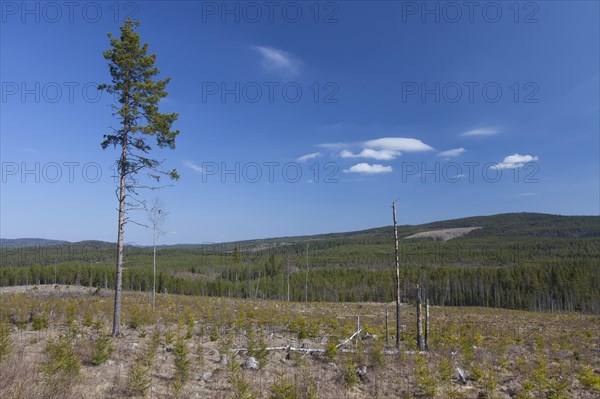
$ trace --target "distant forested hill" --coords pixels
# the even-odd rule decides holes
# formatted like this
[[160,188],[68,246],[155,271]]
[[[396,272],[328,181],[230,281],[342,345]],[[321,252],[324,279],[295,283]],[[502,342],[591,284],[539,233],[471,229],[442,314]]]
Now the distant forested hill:
[[[542,310],[575,310],[600,313],[600,216],[564,216],[530,213],[513,213],[442,221],[413,226],[399,226],[402,292],[404,302],[414,300],[414,287],[418,282],[432,303],[440,305],[471,305]],[[392,226],[387,226],[363,231],[242,241],[218,244],[191,244],[160,247],[157,254],[159,291],[178,293],[287,300],[340,301],[392,301],[394,297],[394,247]],[[0,285],[16,285],[36,283],[61,283],[111,287],[114,276],[115,244],[96,241],[65,243],[51,241],[46,244],[17,246],[3,244],[0,253]],[[147,291],[151,285],[152,250],[147,247],[127,247],[124,288]],[[406,238],[416,233],[464,227],[481,227],[463,236],[446,241],[436,238]],[[308,298],[305,298],[305,284],[308,280]]]
[[54,245],[66,244],[69,242],[58,240],[54,240],[39,238],[28,238],[8,239],[0,238],[0,248],[15,247],[29,247],[33,246]]

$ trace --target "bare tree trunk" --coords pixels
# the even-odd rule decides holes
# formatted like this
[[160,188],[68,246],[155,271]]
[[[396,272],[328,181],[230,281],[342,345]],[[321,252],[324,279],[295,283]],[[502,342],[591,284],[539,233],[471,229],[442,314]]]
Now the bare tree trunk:
[[255,299],[258,299],[259,288],[261,272],[259,270],[257,283],[256,290]]
[[386,346],[389,345],[389,326],[388,328],[389,312],[387,304],[386,307],[385,319],[386,339]]
[[116,264],[115,287],[114,315],[112,336],[116,336],[120,335],[121,308],[121,297],[123,270],[123,242],[125,218],[125,195],[126,181],[127,137],[125,133],[123,141],[122,153],[120,163],[120,175],[119,198],[118,238],[117,241],[117,259]]
[[287,302],[291,301],[290,300],[290,277],[289,258],[289,253],[286,252],[286,263],[287,291]]
[[400,268],[399,249],[397,228],[396,215],[396,203],[394,200],[393,205],[393,221],[394,229],[395,251],[396,278],[396,317],[396,347],[400,350]]
[[429,324],[430,316],[429,309],[430,311],[429,304],[429,299],[426,299],[425,323],[425,339],[424,343],[425,349],[427,352],[429,349],[428,341],[429,335]]
[[307,242],[306,251],[306,265],[305,284],[305,313],[307,309],[308,295],[308,280],[309,254],[309,242]]
[[416,288],[417,302],[416,316],[417,318],[417,345],[420,351],[424,351],[423,333],[422,312],[422,308],[421,289],[418,284]]
[[[152,297],[152,309],[154,312],[155,308],[156,284],[156,224],[152,227],[154,228],[153,235],[153,278]],[[156,220],[156,215],[155,218]]]

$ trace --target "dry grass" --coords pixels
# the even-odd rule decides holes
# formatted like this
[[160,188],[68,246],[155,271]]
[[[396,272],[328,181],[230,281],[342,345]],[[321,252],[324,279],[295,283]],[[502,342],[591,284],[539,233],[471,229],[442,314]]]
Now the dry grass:
[[[158,295],[156,312],[150,311],[147,294],[129,293],[124,294],[124,335],[112,341],[116,349],[108,361],[96,366],[92,365],[93,348],[98,338],[109,330],[112,311],[112,298],[108,295],[94,295],[90,289],[46,286],[31,290],[13,288],[0,291],[0,318],[9,325],[13,351],[0,365],[0,398],[119,398],[128,395],[128,374],[137,359],[151,359],[147,365],[150,385],[146,398],[176,398],[175,344],[181,336],[189,349],[189,378],[178,392],[181,398],[389,398],[393,397],[410,398],[596,398],[600,396],[593,378],[600,375],[599,316],[568,313],[554,314],[479,308],[431,308],[430,352],[423,354],[415,353],[415,308],[405,305],[402,309],[402,323],[407,325],[402,335],[402,351],[392,355],[393,348],[385,346],[385,304],[336,304],[324,303],[306,304]],[[76,355],[82,363],[80,376],[53,389],[51,378],[40,371],[47,358],[46,343],[61,335],[72,337]],[[324,353],[274,351],[262,352],[260,348],[286,346],[325,349],[330,337],[349,338],[356,330],[358,314],[363,329],[378,336],[378,340],[353,340],[329,357]],[[248,370],[238,367],[246,358],[246,352],[234,350],[249,347],[264,361],[260,370]],[[32,332],[31,313],[48,320],[48,327]],[[464,370],[467,377],[466,386],[457,381],[456,365]],[[220,364],[221,353],[228,353],[228,365]],[[356,373],[359,366],[366,366],[366,376]],[[390,318],[390,335],[395,323]],[[383,349],[389,353],[379,357]]]

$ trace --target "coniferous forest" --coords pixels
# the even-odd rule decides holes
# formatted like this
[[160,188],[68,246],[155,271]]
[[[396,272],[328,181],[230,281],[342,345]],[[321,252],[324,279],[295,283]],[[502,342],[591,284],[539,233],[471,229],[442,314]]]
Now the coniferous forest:
[[[600,312],[600,216],[563,216],[527,213],[515,213],[444,221],[415,226],[399,226],[402,302],[415,301],[415,284],[422,286],[424,296],[434,305],[495,307],[526,310]],[[394,300],[395,277],[393,228],[389,226],[356,232],[257,240],[219,244],[163,246],[157,250],[157,290],[162,293],[301,301],[363,301],[390,302]],[[0,286],[43,284],[68,284],[111,289],[114,281],[115,244],[93,241],[72,243],[29,240],[3,240],[0,252]],[[152,248],[128,246],[125,250],[126,262],[123,283],[124,290],[149,291],[152,286]],[[429,238],[405,238],[419,232],[460,227],[481,227],[463,236],[446,241]]]

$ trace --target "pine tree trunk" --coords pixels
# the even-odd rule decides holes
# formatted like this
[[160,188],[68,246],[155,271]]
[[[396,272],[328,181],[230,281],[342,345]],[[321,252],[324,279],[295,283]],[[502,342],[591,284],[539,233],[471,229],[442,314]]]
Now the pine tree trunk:
[[127,137],[124,133],[122,152],[120,164],[119,207],[118,229],[117,252],[116,270],[115,281],[115,291],[114,312],[112,336],[116,336],[120,335],[121,307],[121,298],[123,271],[123,242],[125,218],[125,199],[126,177],[126,166],[127,152],[126,141]]

